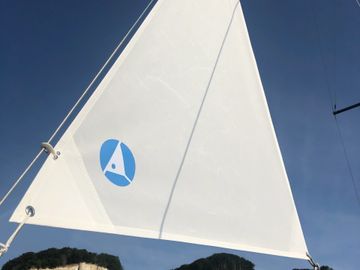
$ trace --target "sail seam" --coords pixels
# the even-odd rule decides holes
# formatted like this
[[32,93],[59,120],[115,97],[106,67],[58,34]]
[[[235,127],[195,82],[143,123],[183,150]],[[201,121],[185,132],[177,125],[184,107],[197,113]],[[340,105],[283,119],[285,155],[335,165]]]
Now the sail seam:
[[165,222],[170,206],[174,193],[177,183],[185,161],[194,133],[202,111],[203,107],[211,85],[216,69],[218,64],[231,27],[235,14],[236,10],[240,3],[241,2],[237,2],[233,10],[231,18],[227,27],[227,29],[215,61],[209,80],[207,84],[206,89],[199,107],[189,138],[179,167],[176,174],[175,178],[169,197],[163,216],[160,226],[159,233],[159,239],[162,239]]

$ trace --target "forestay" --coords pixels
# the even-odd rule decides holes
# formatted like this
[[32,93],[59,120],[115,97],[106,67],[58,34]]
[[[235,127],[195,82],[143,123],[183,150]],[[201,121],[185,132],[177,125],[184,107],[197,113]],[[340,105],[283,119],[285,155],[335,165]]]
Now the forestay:
[[216,246],[306,259],[306,246],[271,120],[240,4],[234,0],[159,0],[120,56],[55,147],[61,154],[58,159],[48,158],[11,218],[15,222],[22,222],[25,207],[32,204],[37,214],[28,222],[40,225],[171,240]]

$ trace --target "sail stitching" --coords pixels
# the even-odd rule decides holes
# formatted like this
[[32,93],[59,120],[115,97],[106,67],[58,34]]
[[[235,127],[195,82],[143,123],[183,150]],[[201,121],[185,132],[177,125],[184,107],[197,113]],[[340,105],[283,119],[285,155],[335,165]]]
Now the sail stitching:
[[237,2],[233,10],[232,15],[230,20],[224,37],[216,59],[204,94],[193,125],[183,156],[176,174],[175,178],[169,197],[167,204],[165,208],[159,231],[159,239],[163,238],[162,237],[165,222],[169,209],[174,193],[177,183],[185,161],[195,130],[202,111],[203,107],[211,85],[213,78],[223,50],[225,44],[232,24],[235,14],[237,8],[240,4],[240,2]]

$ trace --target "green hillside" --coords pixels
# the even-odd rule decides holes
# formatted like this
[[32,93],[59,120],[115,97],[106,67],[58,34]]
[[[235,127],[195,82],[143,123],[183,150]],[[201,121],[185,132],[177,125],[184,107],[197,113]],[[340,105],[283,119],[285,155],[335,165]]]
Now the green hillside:
[[102,253],[100,254],[89,252],[84,249],[66,248],[59,249],[51,248],[37,253],[31,252],[26,253],[14,259],[7,262],[2,268],[2,270],[26,270],[32,267],[39,268],[53,268],[70,264],[76,264],[82,262],[91,263],[100,266],[108,268],[110,270],[123,270],[123,268],[118,257]]
[[[7,262],[2,268],[2,270],[27,270],[33,267],[36,268],[53,268],[73,264],[77,264],[81,262],[89,263],[104,267],[110,270],[123,270],[123,268],[118,257],[104,253],[98,254],[90,252],[84,249],[67,248],[69,247],[60,249],[52,248],[42,251],[36,253],[32,252],[25,253],[18,257]],[[199,259],[189,264],[185,264],[173,270],[255,270],[255,265],[250,261],[236,255],[223,253],[218,253],[205,258]],[[320,270],[334,270],[333,268],[326,266],[321,266]],[[295,269],[292,270],[313,270],[311,269]]]
[[254,270],[254,266],[255,266],[252,262],[238,256],[230,254],[223,253],[219,253],[206,258],[199,259],[190,264],[184,265],[174,270]]

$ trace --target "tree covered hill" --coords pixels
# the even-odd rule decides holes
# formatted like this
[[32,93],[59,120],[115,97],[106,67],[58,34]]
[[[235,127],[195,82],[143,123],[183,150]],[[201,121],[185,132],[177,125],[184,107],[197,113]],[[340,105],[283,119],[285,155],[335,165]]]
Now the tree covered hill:
[[[123,268],[118,257],[104,253],[98,254],[90,252],[84,249],[67,248],[69,247],[60,249],[52,248],[42,251],[36,253],[32,252],[25,253],[3,265],[2,270],[27,270],[31,268],[53,268],[82,263],[94,264],[98,266],[104,267],[110,270],[123,270]],[[205,258],[199,259],[189,264],[185,264],[173,270],[255,270],[255,265],[250,261],[236,255],[223,253],[218,253]],[[335,270],[330,267],[326,266],[322,266],[319,270]],[[310,269],[292,269],[295,270],[312,270]]]
[[206,258],[199,259],[190,264],[185,265],[173,270],[254,270],[254,264],[250,261],[235,255],[223,253],[218,253]]
[[123,270],[123,268],[118,257],[111,255],[102,253],[98,254],[90,252],[84,249],[80,249],[70,248],[66,247],[61,249],[51,248],[37,253],[31,252],[26,253],[14,259],[9,261],[3,265],[2,270],[26,270],[32,268],[53,268],[73,264],[77,264],[82,262],[94,264],[107,268],[110,270]]

